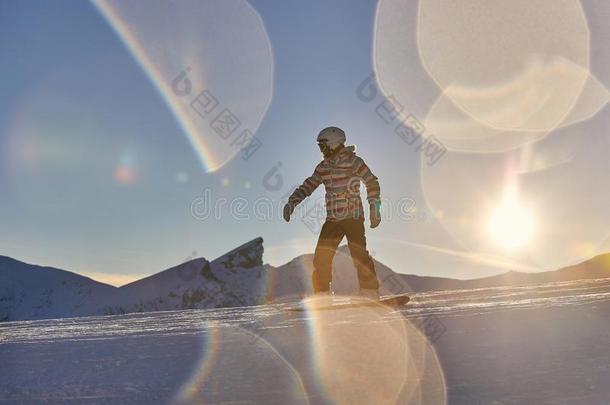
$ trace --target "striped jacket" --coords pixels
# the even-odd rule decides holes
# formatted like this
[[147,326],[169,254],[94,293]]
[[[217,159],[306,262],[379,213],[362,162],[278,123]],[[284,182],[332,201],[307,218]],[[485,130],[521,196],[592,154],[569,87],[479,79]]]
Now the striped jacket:
[[350,218],[364,218],[364,213],[360,195],[360,181],[364,182],[367,190],[367,199],[369,203],[380,204],[380,188],[377,177],[370,170],[362,158],[355,155],[355,146],[349,146],[344,148],[331,158],[325,159],[317,165],[312,176],[308,177],[301,186],[296,189],[289,198],[289,202],[293,207],[297,205],[310,195],[323,182],[326,193],[325,201],[326,205],[327,220],[334,221]]

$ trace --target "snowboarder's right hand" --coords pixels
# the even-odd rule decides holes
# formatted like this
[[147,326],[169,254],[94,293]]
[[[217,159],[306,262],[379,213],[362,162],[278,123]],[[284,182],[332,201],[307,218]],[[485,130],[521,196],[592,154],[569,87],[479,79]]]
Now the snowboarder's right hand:
[[294,209],[293,205],[289,203],[288,203],[284,206],[283,211],[283,217],[287,223],[288,221],[289,223],[290,217]]

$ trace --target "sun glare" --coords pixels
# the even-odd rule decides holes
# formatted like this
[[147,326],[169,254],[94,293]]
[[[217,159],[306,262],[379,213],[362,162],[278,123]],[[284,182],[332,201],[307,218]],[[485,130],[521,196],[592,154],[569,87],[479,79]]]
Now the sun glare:
[[493,211],[489,220],[488,227],[489,234],[494,243],[503,249],[512,251],[520,249],[524,247],[531,241],[534,230],[534,222],[532,214],[529,209],[522,204],[514,191],[510,191],[505,196],[503,200],[497,208]]

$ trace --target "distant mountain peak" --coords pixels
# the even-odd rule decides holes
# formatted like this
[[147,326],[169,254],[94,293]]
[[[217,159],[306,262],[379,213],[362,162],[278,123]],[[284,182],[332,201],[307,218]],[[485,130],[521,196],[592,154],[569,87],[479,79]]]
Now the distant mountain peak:
[[262,266],[263,262],[263,254],[264,250],[263,245],[263,237],[258,237],[234,249],[220,257],[214,260],[214,263],[220,263],[227,269],[231,269],[236,267],[245,268],[250,268]]
[[263,238],[261,237],[257,237],[239,246],[228,252],[224,255],[223,256],[229,255],[239,251],[254,249],[263,249]]

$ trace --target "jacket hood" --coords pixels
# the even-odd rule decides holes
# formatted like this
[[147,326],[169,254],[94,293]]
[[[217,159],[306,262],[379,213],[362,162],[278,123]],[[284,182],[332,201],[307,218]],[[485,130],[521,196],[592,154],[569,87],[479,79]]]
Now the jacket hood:
[[351,146],[346,146],[344,147],[331,157],[327,158],[323,160],[330,161],[334,161],[346,155],[351,154],[355,154],[356,149],[356,145],[349,145]]
[[356,149],[356,145],[351,145],[343,148],[339,153],[339,154],[348,153],[355,153]]

